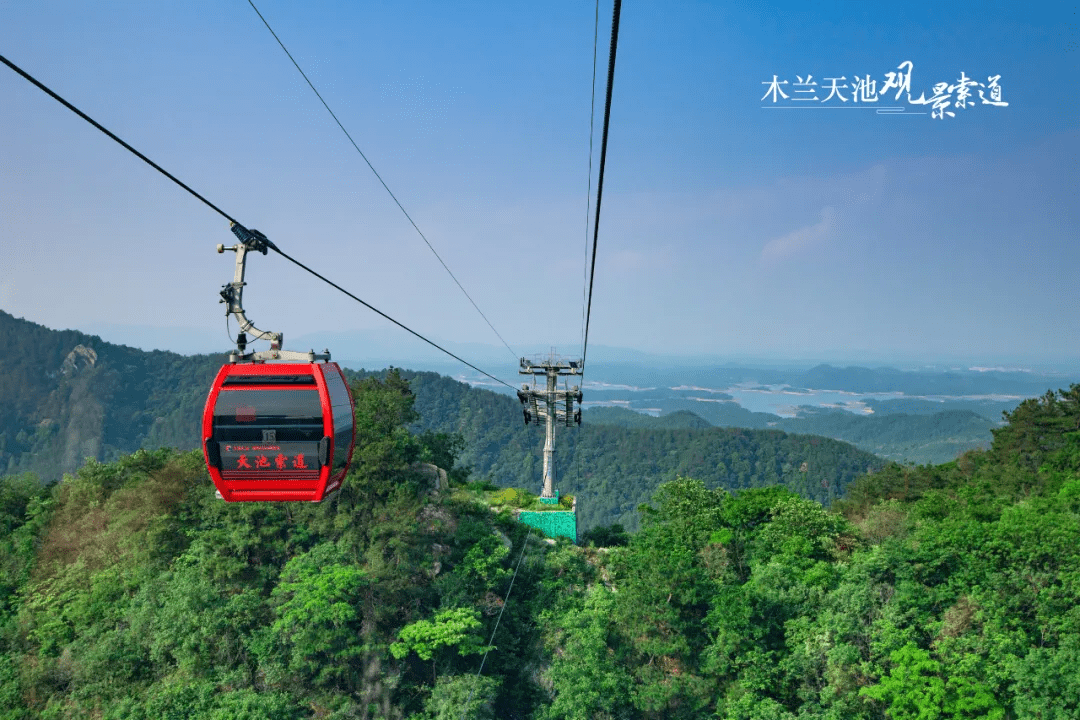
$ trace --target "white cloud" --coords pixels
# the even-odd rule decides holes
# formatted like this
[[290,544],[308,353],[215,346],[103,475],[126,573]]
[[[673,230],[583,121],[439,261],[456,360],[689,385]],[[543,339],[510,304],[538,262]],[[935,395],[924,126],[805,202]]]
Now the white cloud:
[[766,262],[774,262],[794,254],[806,248],[820,243],[828,237],[836,224],[836,210],[831,206],[825,206],[820,212],[820,219],[817,223],[805,226],[778,238],[769,241],[763,248],[761,254],[761,259]]

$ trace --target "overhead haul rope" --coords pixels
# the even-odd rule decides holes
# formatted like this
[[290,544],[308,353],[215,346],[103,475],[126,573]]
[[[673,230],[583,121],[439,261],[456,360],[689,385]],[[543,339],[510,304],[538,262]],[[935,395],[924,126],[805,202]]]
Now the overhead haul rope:
[[278,249],[273,248],[278,254],[355,300],[376,313],[397,325],[408,332],[439,350],[487,377],[515,391],[515,387],[479,368],[439,345],[374,307],[345,289]]
[[[243,226],[235,219],[123,140],[27,73],[1,54],[0,61],[6,65],[73,112],[188,192],[231,223]],[[513,386],[470,363],[381,311],[282,251],[272,243],[268,243],[268,247],[286,259],[355,300],[374,312],[451,357],[487,377],[514,390]]]
[[[600,202],[602,191],[613,81],[616,48],[621,5],[621,0],[615,0],[612,25],[612,35],[610,51],[604,126],[602,140],[601,160],[598,178],[598,198],[596,210],[596,224],[593,235],[593,249],[592,270],[595,270],[596,242],[596,233],[599,224]],[[489,641],[488,646],[492,643],[515,580],[533,528],[530,527],[529,534],[526,538],[505,598]],[[590,272],[589,290],[582,358],[582,369],[584,369],[585,350],[587,346],[588,328],[588,320],[591,309],[592,285]],[[476,689],[477,683],[474,683],[464,707],[462,715],[463,720]],[[592,117],[590,117],[590,184],[591,180]],[[481,675],[488,651],[485,651],[477,676],[477,682]],[[595,61],[596,43],[594,35],[594,76],[593,85],[595,89]]]
[[366,156],[360,149],[356,143],[296,61],[262,14],[251,0],[248,2],[285,53],[353,146],[414,228],[476,310],[515,359],[520,356],[512,349],[465,289],[411,217]]
[[589,222],[591,215],[591,185],[593,153],[596,69],[597,64],[598,29],[599,7],[599,0],[596,0],[595,8],[594,29],[593,65],[591,91],[589,135],[589,152],[586,219],[585,226],[585,253],[583,267],[583,294],[581,340],[582,354],[584,356],[586,314],[585,310],[586,300],[586,289],[588,281],[588,257]]
[[593,236],[593,246],[586,317],[584,347],[582,354],[582,367],[584,371],[587,347],[596,259],[598,233],[601,207],[609,127],[612,94],[621,6],[621,0],[615,0],[614,3],[607,83],[606,97],[600,161],[598,176],[598,189]]
[[127,143],[37,80],[0,54],[0,61],[12,69],[40,89],[99,130],[154,168],[226,219],[235,223],[235,219],[230,216],[211,202]]

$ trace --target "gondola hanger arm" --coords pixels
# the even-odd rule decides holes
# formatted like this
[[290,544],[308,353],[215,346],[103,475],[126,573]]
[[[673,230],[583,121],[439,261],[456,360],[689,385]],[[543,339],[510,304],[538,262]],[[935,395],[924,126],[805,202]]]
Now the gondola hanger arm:
[[[233,314],[241,328],[237,338],[237,350],[229,354],[230,362],[264,362],[268,360],[304,361],[313,362],[317,360],[330,361],[329,350],[317,355],[313,350],[306,353],[282,350],[283,333],[259,330],[247,317],[242,305],[243,288],[245,284],[246,260],[248,252],[260,252],[265,256],[269,249],[278,249],[261,231],[247,228],[233,220],[229,227],[240,242],[230,248],[218,243],[216,250],[220,253],[230,250],[237,254],[233,282],[222,286],[221,301],[227,305],[226,315]],[[267,340],[270,344],[270,350],[245,353],[249,334],[254,339]]]

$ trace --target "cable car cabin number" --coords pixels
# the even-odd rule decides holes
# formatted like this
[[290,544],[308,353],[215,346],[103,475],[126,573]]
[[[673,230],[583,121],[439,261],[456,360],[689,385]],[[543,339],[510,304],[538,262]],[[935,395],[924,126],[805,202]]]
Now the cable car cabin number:
[[208,470],[222,498],[228,501],[319,501],[339,488],[352,457],[354,438],[354,404],[338,364],[329,362],[285,364],[227,364],[218,374],[208,397],[203,420],[203,444]]

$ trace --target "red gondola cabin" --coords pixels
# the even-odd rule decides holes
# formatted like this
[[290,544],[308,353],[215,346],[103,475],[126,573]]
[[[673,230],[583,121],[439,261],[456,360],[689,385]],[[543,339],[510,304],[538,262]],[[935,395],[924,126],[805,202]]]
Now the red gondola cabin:
[[319,501],[339,488],[351,461],[354,441],[354,404],[342,373],[337,363],[226,364],[218,374],[209,395],[203,416],[203,444],[208,470],[222,498],[227,501]]

